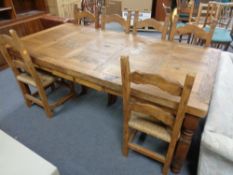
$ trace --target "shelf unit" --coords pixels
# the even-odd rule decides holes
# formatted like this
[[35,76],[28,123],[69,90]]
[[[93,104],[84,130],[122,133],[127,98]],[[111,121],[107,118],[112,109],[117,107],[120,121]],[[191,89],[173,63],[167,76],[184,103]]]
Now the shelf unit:
[[16,17],[16,16],[12,0],[1,0],[0,3],[0,21],[4,20],[15,19]]
[[2,26],[8,23],[14,22],[16,20],[21,20],[29,17],[29,18],[40,14],[47,13],[48,11],[47,4],[45,0],[19,0],[21,1],[15,0],[1,0],[0,3],[0,26]]
[[[44,29],[44,25],[43,24],[45,20],[42,20],[44,16],[48,13],[47,0],[0,0],[0,34],[4,33],[8,33],[9,29],[15,29],[20,36],[24,36]],[[6,67],[7,67],[7,65],[0,53],[0,70]],[[48,23],[47,21],[46,24]]]

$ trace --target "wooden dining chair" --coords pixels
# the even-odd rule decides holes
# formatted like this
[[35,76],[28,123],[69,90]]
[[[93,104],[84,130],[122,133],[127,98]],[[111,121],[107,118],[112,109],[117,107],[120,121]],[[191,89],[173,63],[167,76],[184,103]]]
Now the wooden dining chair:
[[[32,104],[36,104],[43,107],[48,117],[52,117],[54,108],[62,104],[69,99],[75,95],[73,84],[67,85],[71,91],[69,93],[58,100],[52,104],[48,104],[48,98],[45,91],[48,87],[55,88],[56,78],[44,71],[37,70],[34,65],[32,61],[31,56],[14,30],[10,30],[10,35],[12,36],[6,35],[0,35],[0,46],[1,52],[3,56],[11,68],[13,72],[21,91],[27,105],[29,108]],[[30,89],[30,85],[38,90],[33,94]]]
[[204,45],[205,47],[209,47],[211,43],[212,38],[216,25],[216,20],[213,20],[213,21],[209,30],[206,30],[196,24],[192,23],[186,24],[185,26],[177,27],[176,22],[177,24],[178,18],[177,16],[176,16],[173,23],[170,35],[170,40],[173,41],[176,35],[182,36],[183,35],[188,35],[187,43],[190,44],[199,45],[203,45],[203,43],[205,43]]
[[107,22],[108,23],[116,23],[120,24],[122,28],[123,28],[126,33],[129,33],[130,31],[131,13],[132,15],[131,11],[128,11],[128,16],[126,21],[123,17],[119,16],[121,15],[115,14],[107,15],[106,12],[106,8],[104,7],[102,8],[101,25],[101,29],[104,30],[105,30]]
[[[109,23],[116,23],[120,25],[123,29],[125,33],[129,33],[130,31],[131,13],[132,15],[131,11],[128,11],[128,13],[127,20],[126,20],[122,17],[120,15],[116,14],[107,15],[106,12],[106,7],[102,7],[101,24],[101,29],[104,30],[106,29],[106,24]],[[108,106],[110,106],[116,102],[117,100],[117,96],[110,94],[108,94]]]
[[163,22],[157,21],[157,20],[152,18],[143,20],[139,20],[139,11],[135,11],[134,20],[133,33],[136,34],[139,29],[146,28],[152,28],[159,32],[161,32],[162,36],[161,37],[162,40],[166,40],[166,37],[169,25],[170,15],[166,15],[165,21]]
[[83,20],[83,24],[85,24],[85,20],[88,19],[90,21],[95,23],[95,28],[98,29],[99,27],[99,14],[98,7],[96,7],[95,12],[95,14],[90,13],[92,12],[86,11],[81,11],[81,10],[76,3],[74,6],[74,15],[75,23],[79,25],[81,25],[81,24]]
[[[228,50],[229,47],[232,41],[230,25],[232,23],[233,15],[233,3],[215,3],[219,5],[219,12],[217,26],[215,29],[212,39],[212,46],[218,48],[226,50]],[[209,29],[209,26],[205,26],[205,28]]]
[[179,21],[186,22],[190,22],[192,19],[192,17],[194,10],[195,5],[194,0],[189,0],[191,1],[185,0],[187,1],[176,0],[177,6],[177,14],[179,18]]
[[207,12],[204,23],[204,27],[208,25],[211,25],[212,23],[212,19],[217,19],[218,21],[220,13],[221,9],[221,8],[220,4],[212,1],[210,3],[209,1],[207,8]]
[[204,27],[208,25],[211,25],[212,21],[212,19],[218,19],[220,12],[220,7],[217,3],[210,1],[212,2],[206,3],[199,3],[199,5],[197,15],[195,18],[194,22],[202,27]]
[[[191,75],[187,75],[184,82],[184,85],[179,84],[178,82],[170,81],[159,75],[146,73],[136,72],[138,71],[133,72],[132,73],[130,69],[129,58],[122,56],[121,59],[121,69],[122,83],[124,119],[123,144],[123,154],[128,157],[128,150],[131,149],[142,154],[158,161],[164,164],[162,172],[163,172],[163,175],[167,175],[169,171],[169,167],[172,159],[176,144],[180,136],[181,128],[185,115],[187,108],[187,106],[195,78],[195,77]],[[156,105],[146,101],[140,101],[133,98],[131,94],[132,90],[130,84],[148,86],[158,88],[162,91],[177,97],[179,100],[177,107],[173,112],[165,107],[163,102]],[[163,141],[169,144],[168,149],[165,155],[155,152],[144,147],[134,142],[134,137],[137,132],[144,133]]]

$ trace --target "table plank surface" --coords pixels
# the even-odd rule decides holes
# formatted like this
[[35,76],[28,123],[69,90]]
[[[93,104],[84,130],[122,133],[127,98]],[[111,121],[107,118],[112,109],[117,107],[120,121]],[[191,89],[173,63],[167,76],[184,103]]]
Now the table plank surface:
[[[121,95],[120,55],[129,55],[132,70],[138,70],[142,72],[154,73],[158,73],[171,79],[178,81],[183,84],[187,73],[195,74],[196,78],[188,105],[187,113],[191,114],[198,117],[203,117],[207,114],[210,101],[217,68],[221,53],[219,50],[208,48],[202,48],[173,42],[157,40],[157,39],[110,31],[101,31],[86,27],[80,27],[73,24],[64,24],[23,38],[24,43],[29,50],[35,64],[42,68],[63,73],[76,79],[88,81],[101,87],[108,89],[117,94]],[[169,99],[167,105],[175,108],[177,103],[177,99],[150,87],[138,86],[133,87],[135,96],[155,101],[162,98]],[[147,92],[145,95],[143,92]]]

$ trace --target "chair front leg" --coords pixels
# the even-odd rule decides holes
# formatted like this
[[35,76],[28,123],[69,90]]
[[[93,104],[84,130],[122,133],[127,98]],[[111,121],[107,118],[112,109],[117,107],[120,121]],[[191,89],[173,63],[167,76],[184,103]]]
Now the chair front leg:
[[128,122],[129,122],[130,113],[129,111],[125,111],[123,122],[124,122],[123,125],[123,143],[122,152],[124,156],[128,156],[128,149],[129,151],[128,145],[130,137],[129,128]]
[[17,81],[19,86],[24,98],[25,102],[28,107],[31,107],[33,103],[32,104],[32,100],[31,102],[28,98],[27,100],[26,94],[32,95],[31,94],[31,93],[30,89],[28,85],[21,82]]
[[43,88],[39,87],[38,88],[38,93],[40,97],[41,101],[43,105],[43,107],[48,117],[51,118],[53,115],[53,111],[50,107],[48,102],[48,98]]

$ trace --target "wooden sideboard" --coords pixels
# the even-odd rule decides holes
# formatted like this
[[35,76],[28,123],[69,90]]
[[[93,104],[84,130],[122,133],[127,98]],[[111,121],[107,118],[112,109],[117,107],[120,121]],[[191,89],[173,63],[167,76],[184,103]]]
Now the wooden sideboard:
[[[20,0],[22,1],[14,0],[1,0],[0,3],[0,34],[4,34],[3,33],[7,34],[10,29],[12,29],[16,30],[19,35],[19,36],[23,36],[31,34],[48,28],[54,26],[58,25],[63,23],[63,19],[55,17],[49,16],[48,13],[47,1],[45,0]],[[7,64],[3,58],[0,53],[0,70],[1,70],[7,67]]]
[[[17,20],[6,25],[2,26],[0,26],[0,34],[8,34],[9,30],[12,29],[16,30],[19,36],[24,36],[41,31],[42,30],[64,23],[64,22],[63,18],[55,17],[47,14],[43,14],[33,17],[27,18],[23,20]],[[8,67],[8,66],[1,54],[0,55],[0,70],[2,70]]]

